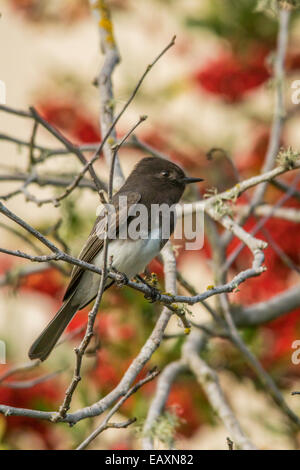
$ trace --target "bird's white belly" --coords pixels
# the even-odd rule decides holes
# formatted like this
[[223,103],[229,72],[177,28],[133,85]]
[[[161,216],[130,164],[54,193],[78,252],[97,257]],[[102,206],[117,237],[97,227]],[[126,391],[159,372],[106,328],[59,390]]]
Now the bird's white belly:
[[[108,247],[108,254],[107,259],[108,265],[112,259],[112,267],[118,271],[125,274],[129,279],[144,270],[147,265],[160,251],[160,239],[155,237],[156,233],[152,238],[132,240],[124,239],[126,240],[117,239],[110,241]],[[100,276],[90,271],[86,271],[83,275],[75,294],[73,301],[75,304],[80,298],[80,304],[82,306],[91,299],[96,296],[99,286]],[[103,267],[103,250],[93,259],[92,263],[100,269]],[[110,282],[108,279],[107,284]]]
[[[108,248],[108,254],[107,258],[108,264],[112,258],[112,266],[118,271],[126,274],[130,278],[144,270],[146,266],[160,251],[160,239],[139,239],[134,241],[132,240],[121,240],[117,239],[110,242]],[[93,259],[93,264],[100,268],[103,266],[103,253],[101,252]]]

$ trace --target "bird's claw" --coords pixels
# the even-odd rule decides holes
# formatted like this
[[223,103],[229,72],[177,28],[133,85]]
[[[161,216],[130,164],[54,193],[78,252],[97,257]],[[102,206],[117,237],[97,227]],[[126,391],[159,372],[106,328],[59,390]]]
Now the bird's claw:
[[159,300],[161,296],[160,291],[156,288],[148,284],[148,289],[149,287],[150,291],[144,295],[145,299],[150,301],[150,303],[153,303]]
[[156,288],[157,282],[157,276],[153,273],[152,272],[150,279],[149,278],[146,280],[139,275],[135,276],[136,280],[140,282],[146,286],[149,290],[150,291],[144,294],[145,299],[151,301],[149,302],[153,303],[159,300],[161,296],[161,294],[158,288]]
[[117,276],[116,283],[118,287],[124,287],[122,286],[127,285],[129,280],[127,276],[123,273],[117,272]]

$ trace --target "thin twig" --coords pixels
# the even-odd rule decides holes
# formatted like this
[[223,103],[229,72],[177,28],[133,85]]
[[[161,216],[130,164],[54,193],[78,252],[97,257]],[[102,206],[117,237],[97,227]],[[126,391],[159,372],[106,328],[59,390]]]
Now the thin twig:
[[153,371],[148,374],[145,378],[140,380],[138,383],[131,387],[128,391],[114,406],[107,415],[104,421],[78,446],[76,450],[82,450],[86,448],[99,434],[109,427],[126,427],[136,421],[136,418],[132,418],[124,423],[120,423],[116,425],[112,423],[109,423],[109,421],[113,415],[117,412],[126,400],[145,384],[149,382],[155,378],[159,373],[158,369],[154,369]]
[[225,319],[227,324],[231,340],[233,343],[243,355],[256,373],[262,383],[268,391],[278,406],[294,425],[300,428],[300,418],[290,409],[272,378],[263,368],[259,362],[243,341],[238,332],[231,313],[228,299],[224,293],[220,297]]
[[116,188],[118,189],[124,181],[124,177],[119,160],[117,157],[117,151],[112,148],[117,139],[116,128],[114,126],[110,132],[109,131],[114,120],[114,98],[112,82],[112,78],[115,67],[120,63],[121,58],[115,40],[109,7],[106,0],[99,2],[94,0],[90,0],[92,11],[96,18],[99,30],[102,54],[104,55],[104,61],[99,73],[98,80],[100,107],[100,114],[99,112],[101,134],[104,135],[109,132],[110,137],[103,146],[103,154],[109,168],[111,165],[112,158],[116,159],[114,166],[115,175],[113,180]]
[[201,342],[201,334],[197,331],[193,330],[187,341],[183,347],[183,358],[196,377],[199,383],[203,388],[206,394],[208,400],[216,413],[223,422],[237,448],[245,450],[256,450],[256,448],[243,431],[226,398],[221,388],[218,377],[215,371],[198,355],[199,345]]
[[52,379],[64,371],[66,369],[61,369],[63,370],[55,371],[55,372],[43,375],[34,379],[25,380],[21,381],[6,381],[2,380],[1,383],[1,387],[9,388],[14,389],[28,389]]

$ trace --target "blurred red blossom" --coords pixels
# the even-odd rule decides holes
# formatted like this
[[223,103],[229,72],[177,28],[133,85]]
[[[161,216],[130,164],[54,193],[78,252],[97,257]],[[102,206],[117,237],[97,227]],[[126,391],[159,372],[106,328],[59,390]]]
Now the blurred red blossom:
[[82,310],[78,311],[69,324],[66,331],[70,332],[75,330],[86,324],[87,324],[88,318],[88,313],[90,309],[87,307]]
[[115,387],[118,383],[121,378],[124,371],[120,369],[120,361],[119,359],[118,364],[114,361],[112,356],[107,349],[101,349],[98,354],[98,363],[96,368],[92,370],[90,374],[92,379],[101,387]]
[[163,277],[163,266],[161,262],[160,262],[155,258],[149,263],[148,268],[149,272],[152,273],[152,272],[155,273],[161,280]]
[[[6,405],[19,408],[40,409],[56,409],[64,395],[64,390],[62,384],[57,380],[52,379],[51,381],[44,382],[34,385],[33,387],[20,389],[8,388],[4,386],[0,386],[0,403]],[[51,431],[50,425],[45,421],[22,416],[9,416],[5,418],[6,420],[6,432],[8,435],[13,431],[18,431],[28,429],[39,434],[47,448],[51,449],[56,447],[57,443],[54,435]],[[5,372],[9,365],[1,366],[1,373]]]
[[0,257],[0,274],[4,274],[5,273],[10,269],[12,268],[13,264],[13,257],[8,255],[5,255],[1,254]]
[[175,413],[180,419],[180,425],[177,430],[178,433],[187,437],[192,436],[202,423],[203,419],[200,411],[196,404],[197,399],[196,398],[191,391],[189,384],[174,384],[169,395],[166,405],[166,408]]
[[292,51],[288,53],[286,59],[286,68],[291,71],[298,70],[300,69],[300,52],[296,51]]
[[101,137],[100,134],[97,121],[91,116],[88,110],[84,109],[72,100],[68,101],[50,99],[41,101],[36,106],[38,110],[47,121],[62,131],[66,132],[72,139],[78,143],[95,143],[99,142]]
[[299,339],[300,329],[300,309],[297,309],[292,312],[281,317],[263,326],[263,330],[267,331],[272,334],[272,343],[268,352],[264,355],[263,360],[265,366],[270,364],[283,358],[287,358],[290,359],[292,351],[292,344],[295,339]]
[[[230,295],[233,301],[238,301],[245,305],[250,305],[257,302],[267,300],[278,294],[291,286],[291,281],[290,276],[291,272],[290,268],[282,259],[273,248],[272,243],[270,243],[265,251],[265,263],[267,270],[258,277],[249,279],[239,287],[239,292]],[[266,368],[274,362],[291,354],[291,343],[299,337],[300,315],[300,310],[298,309],[261,327],[263,332],[270,332],[272,340],[272,345],[269,352],[263,354],[262,359]],[[300,245],[300,230],[296,229],[297,224],[289,221],[282,220],[275,218],[271,218],[265,223],[265,228],[270,234],[272,238],[281,249],[298,267],[300,263],[300,252],[294,248]],[[236,272],[238,272],[250,264],[252,255],[247,248],[244,248],[235,261],[233,265]],[[247,232],[251,231],[257,222],[252,216],[244,226]],[[232,253],[236,247],[241,243],[235,237],[232,241],[229,247],[228,253]],[[261,239],[266,240],[266,236],[260,231],[256,236]]]
[[28,290],[35,291],[48,295],[57,299],[60,299],[62,295],[64,287],[64,283],[63,278],[61,274],[58,270],[50,268],[44,271],[30,274],[25,276],[21,279],[20,287],[24,290]]
[[217,58],[210,61],[195,73],[195,80],[204,90],[212,94],[217,95],[229,102],[238,102],[242,100],[248,92],[253,90],[263,84],[271,76],[265,64],[266,55],[269,53],[269,49],[259,46],[258,47],[249,49],[246,55],[242,57],[231,52],[224,52]]
[[[95,330],[98,333],[101,340],[116,341],[124,340],[126,341],[133,338],[136,334],[135,326],[125,323],[121,322],[118,314],[114,312],[111,313],[107,312],[99,312],[96,319]],[[77,312],[71,321],[67,328],[68,332],[74,331],[82,326],[86,325],[88,320],[88,312],[91,310],[87,307],[81,311]],[[84,334],[84,330],[78,335],[82,337]]]
[[132,450],[132,448],[127,442],[121,441],[114,444],[109,447],[109,450],[115,450],[113,451],[120,450]]
[[66,2],[61,2],[57,0],[53,0],[50,2],[47,0],[10,0],[9,3],[14,9],[21,13],[26,20],[36,23],[48,23],[54,22],[58,23],[70,24],[84,18],[88,13],[88,0],[69,0]]
[[[287,288],[290,283],[289,277],[290,269],[275,251],[270,242],[265,252],[265,263],[267,270],[258,277],[248,279],[247,282],[241,285],[238,295],[238,300],[245,304],[249,304],[268,299]],[[296,229],[297,224],[292,222],[275,218],[270,218],[264,225],[265,229],[269,232],[272,238],[285,254],[294,262],[300,264],[300,254],[298,250],[295,250],[295,246],[299,246],[300,242],[300,231]],[[233,266],[237,272],[249,265],[252,255],[248,248],[244,248],[235,261]],[[244,228],[248,233],[256,226],[257,220],[251,216],[244,226]],[[231,254],[240,244],[240,240],[234,238],[229,245],[227,255]],[[266,236],[261,231],[255,236],[267,241]]]

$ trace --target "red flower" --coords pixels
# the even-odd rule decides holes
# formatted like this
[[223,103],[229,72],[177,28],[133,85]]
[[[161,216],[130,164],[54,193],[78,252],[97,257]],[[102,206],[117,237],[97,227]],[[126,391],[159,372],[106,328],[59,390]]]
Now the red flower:
[[299,70],[300,68],[300,53],[298,52],[292,52],[288,54],[286,60],[286,66],[287,70]]
[[[135,329],[132,325],[125,323],[120,323],[120,319],[118,315],[114,313],[100,312],[96,319],[95,330],[99,335],[101,341],[107,340],[110,342],[114,342],[122,340],[127,341],[135,337],[136,333]],[[77,312],[68,326],[66,331],[73,331],[87,324],[88,318],[89,307],[86,307],[84,310]],[[84,335],[84,330],[78,335],[81,337]]]
[[273,343],[268,358],[275,361],[285,356],[291,356],[292,352],[291,346],[294,340],[299,338],[298,333],[299,333],[300,319],[300,308],[286,315],[281,317],[264,326],[264,330],[265,329],[272,333],[273,339]]
[[98,125],[86,110],[78,107],[75,103],[66,101],[42,101],[37,106],[39,111],[48,122],[68,134],[79,143],[95,143],[100,141],[100,134],[98,129]]
[[136,332],[133,326],[132,325],[124,324],[119,327],[118,335],[121,340],[123,340],[127,341],[135,337],[136,333]]
[[109,354],[107,350],[101,349],[98,354],[98,361],[97,368],[91,372],[91,376],[95,381],[98,384],[103,387],[113,387],[117,385],[121,377],[123,372],[118,365],[113,362],[113,358]]
[[12,267],[13,263],[13,257],[9,255],[2,255],[1,253],[0,258],[0,274],[3,274],[7,272]]
[[[45,407],[52,410],[56,408],[63,398],[64,392],[58,381],[50,380],[52,381],[41,383],[27,389],[15,389],[3,387],[0,387],[0,403],[6,405],[14,407],[22,408],[45,409]],[[24,432],[29,429],[39,434],[42,438],[47,448],[54,448],[57,444],[54,436],[48,423],[44,421],[21,416],[8,416],[6,419],[6,431],[9,435],[10,432],[15,430]],[[6,369],[1,367],[1,373]]]
[[88,6],[87,2],[72,1],[64,2],[57,2],[54,9],[52,5],[49,8],[49,1],[45,0],[10,0],[8,3],[16,10],[22,14],[26,20],[41,24],[43,22],[56,22],[57,25],[61,22],[69,24],[79,20],[86,16],[88,13]]
[[132,447],[128,445],[128,443],[121,441],[109,447],[109,450],[131,450],[132,448]]
[[247,92],[253,90],[265,82],[271,76],[264,63],[267,51],[261,50],[250,54],[249,58],[243,60],[232,53],[224,53],[217,58],[211,61],[195,74],[195,78],[198,84],[205,90],[211,93],[219,96],[230,102],[237,102],[242,100]]
[[156,274],[158,277],[159,278],[163,278],[163,266],[161,262],[160,262],[155,258],[149,263],[148,268],[149,272],[152,273],[152,272]]
[[[52,378],[52,381],[43,382],[35,385],[29,388],[19,389],[0,387],[0,402],[3,404],[16,407],[34,407],[38,402],[42,402],[45,404],[54,406],[57,402],[63,396],[63,392],[60,386]],[[3,373],[8,366],[8,365],[4,366],[1,366],[1,373]],[[9,382],[9,379],[6,381]]]
[[67,330],[68,332],[73,331],[80,327],[85,325],[86,324],[88,320],[88,315],[89,309],[88,307],[80,311],[78,311],[71,321],[67,327]]
[[22,278],[21,283],[21,288],[29,290],[37,291],[41,293],[47,294],[52,297],[60,298],[64,286],[62,276],[57,270],[53,269],[47,269],[47,270],[37,273],[30,274]]
[[[258,277],[249,279],[239,287],[241,291],[237,294],[233,294],[236,301],[237,299],[243,303],[249,304],[267,299],[284,290],[289,286],[289,277],[290,268],[282,261],[280,257],[274,250],[270,242],[265,252],[265,265],[268,269]],[[285,254],[296,264],[300,264],[300,256],[299,251],[294,248],[300,245],[300,231],[296,229],[295,223],[274,218],[270,218],[266,223],[264,227],[270,234],[272,238]],[[248,248],[244,248],[234,263],[234,267],[239,271],[246,268],[251,263],[252,255]],[[249,233],[257,223],[254,218],[250,218],[243,228]],[[228,254],[232,253],[236,247],[240,245],[240,240],[234,238],[228,248]],[[260,231],[255,237],[265,240],[267,240],[265,235]]]
[[187,437],[193,436],[192,435],[199,427],[201,425],[202,419],[196,407],[191,395],[191,391],[188,385],[180,384],[175,384],[172,388],[165,406],[175,413],[181,419],[181,423],[178,430],[179,433]]

